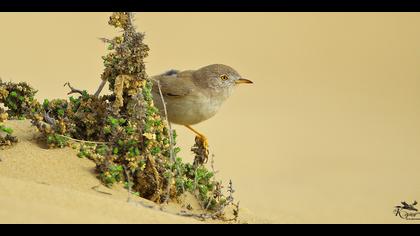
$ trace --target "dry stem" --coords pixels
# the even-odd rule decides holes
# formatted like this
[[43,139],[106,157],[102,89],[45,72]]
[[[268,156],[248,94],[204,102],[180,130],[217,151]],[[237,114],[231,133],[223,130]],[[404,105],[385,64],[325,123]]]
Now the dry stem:
[[72,138],[64,135],[56,134],[57,136],[62,137],[75,142],[78,142],[90,144],[109,144],[109,142],[105,142],[93,141],[81,140]]
[[105,80],[102,80],[102,81],[94,95],[95,97],[99,97],[100,94],[104,87],[105,87],[107,80],[103,79]]
[[70,95],[76,93],[77,93],[81,95],[82,95],[84,94],[82,90],[78,89],[73,88],[75,87],[70,86],[72,85],[68,82],[64,84],[64,87],[67,86],[69,87],[71,91],[67,93],[69,94],[66,95]]

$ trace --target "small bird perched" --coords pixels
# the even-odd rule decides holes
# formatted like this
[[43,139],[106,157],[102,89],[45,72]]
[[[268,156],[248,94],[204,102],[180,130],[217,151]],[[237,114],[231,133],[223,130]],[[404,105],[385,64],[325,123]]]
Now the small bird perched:
[[212,117],[216,114],[221,106],[232,93],[237,84],[252,84],[252,81],[242,78],[237,71],[228,66],[220,64],[213,64],[201,68],[197,70],[189,70],[183,71],[171,70],[165,73],[151,77],[154,84],[153,89],[154,104],[158,107],[162,114],[164,114],[164,108],[161,97],[161,92],[166,104],[167,115],[169,122],[185,126],[196,134],[202,141],[206,149],[208,148],[208,142],[205,136],[191,127],[191,125],[195,125]]

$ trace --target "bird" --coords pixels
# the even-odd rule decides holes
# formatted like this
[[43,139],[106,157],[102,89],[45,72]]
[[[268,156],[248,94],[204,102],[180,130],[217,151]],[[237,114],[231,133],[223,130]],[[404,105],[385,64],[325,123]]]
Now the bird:
[[161,74],[152,77],[153,84],[152,91],[154,104],[159,109],[161,114],[166,114],[169,122],[184,126],[196,134],[197,138],[201,140],[205,149],[208,149],[208,140],[205,135],[193,128],[192,126],[207,120],[217,114],[222,105],[231,95],[236,87],[241,84],[254,84],[251,80],[243,78],[236,70],[229,66],[222,64],[211,64],[195,70],[187,70],[181,71],[173,69]]

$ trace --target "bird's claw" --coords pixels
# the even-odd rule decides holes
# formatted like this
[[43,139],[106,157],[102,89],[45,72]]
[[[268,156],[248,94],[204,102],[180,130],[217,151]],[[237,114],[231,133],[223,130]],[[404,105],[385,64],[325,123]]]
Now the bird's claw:
[[209,146],[208,139],[204,136],[198,136],[198,137],[201,141],[203,145],[203,146],[207,153],[209,153]]
[[209,155],[209,146],[207,138],[201,135],[197,135],[195,141],[196,142],[194,146],[191,150],[195,153],[194,165],[197,166],[207,163]]

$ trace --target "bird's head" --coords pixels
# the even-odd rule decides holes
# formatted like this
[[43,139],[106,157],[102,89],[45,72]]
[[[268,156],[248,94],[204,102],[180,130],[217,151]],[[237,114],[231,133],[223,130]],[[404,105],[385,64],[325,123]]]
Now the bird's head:
[[194,79],[196,84],[204,88],[219,89],[230,89],[240,84],[252,84],[253,82],[247,79],[242,78],[238,72],[232,68],[226,65],[220,64],[213,64],[201,68],[195,71],[193,75],[194,75]]

